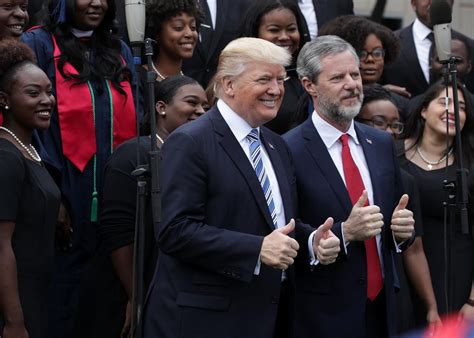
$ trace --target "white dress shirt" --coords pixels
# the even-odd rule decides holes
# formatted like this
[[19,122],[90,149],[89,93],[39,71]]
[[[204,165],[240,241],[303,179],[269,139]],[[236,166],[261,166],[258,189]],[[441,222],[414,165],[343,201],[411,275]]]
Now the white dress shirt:
[[427,36],[433,31],[426,26],[417,18],[416,18],[412,27],[415,47],[418,59],[420,65],[426,80],[429,84],[430,80],[430,73],[429,54],[432,43]]
[[310,39],[313,40],[317,37],[318,31],[317,18],[314,6],[312,0],[298,0],[298,5],[305,19],[309,31]]

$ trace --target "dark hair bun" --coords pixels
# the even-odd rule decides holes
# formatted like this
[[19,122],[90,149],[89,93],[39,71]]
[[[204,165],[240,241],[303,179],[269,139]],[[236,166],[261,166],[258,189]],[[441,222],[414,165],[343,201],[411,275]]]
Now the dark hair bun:
[[28,61],[32,63],[36,63],[35,57],[31,49],[25,44],[19,41],[12,39],[5,39],[0,41],[0,79],[10,70],[16,65],[23,62]]

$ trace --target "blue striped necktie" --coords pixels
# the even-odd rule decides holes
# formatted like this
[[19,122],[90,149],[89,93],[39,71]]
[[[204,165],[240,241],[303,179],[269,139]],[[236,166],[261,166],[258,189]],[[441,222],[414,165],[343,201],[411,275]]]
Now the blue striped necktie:
[[250,155],[254,169],[262,187],[265,196],[266,202],[270,212],[274,227],[277,228],[277,217],[271,188],[269,179],[267,175],[263,164],[261,148],[261,144],[259,138],[259,133],[258,129],[252,129],[250,133],[246,136],[250,144]]

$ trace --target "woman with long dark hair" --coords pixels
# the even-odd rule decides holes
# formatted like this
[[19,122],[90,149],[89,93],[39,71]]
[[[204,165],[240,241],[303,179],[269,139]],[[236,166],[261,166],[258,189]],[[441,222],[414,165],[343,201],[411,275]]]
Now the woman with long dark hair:
[[[401,159],[401,166],[415,177],[419,186],[423,224],[423,243],[428,263],[439,312],[441,315],[453,311],[472,320],[474,316],[473,257],[473,239],[471,226],[468,234],[463,233],[458,210],[453,199],[444,187],[444,180],[455,181],[457,165],[455,137],[456,131],[454,124],[453,89],[451,85],[448,86],[448,95],[446,99],[446,86],[441,82],[437,82],[428,89],[419,105],[410,116],[405,125],[404,139],[405,151]],[[463,164],[469,170],[468,183],[469,201],[468,205],[469,219],[471,224],[474,216],[472,203],[474,159],[474,117],[469,92],[461,85],[458,90]]]
[[300,15],[296,2],[289,0],[260,0],[254,2],[248,9],[243,19],[241,30],[241,36],[262,38],[286,49],[289,50],[293,57],[293,63],[286,69],[287,77],[284,84],[285,92],[281,106],[275,119],[265,125],[281,135],[302,122],[302,117],[297,114],[296,105],[299,98],[304,92],[297,75],[295,65],[298,53],[306,41],[303,39],[302,35],[304,24]]
[[2,40],[0,44],[0,111],[4,119],[4,125],[0,127],[0,336],[6,338],[48,338],[47,327],[47,295],[52,273],[54,249],[54,234],[60,199],[60,191],[45,168],[41,157],[31,143],[34,129],[43,130],[49,127],[51,114],[55,101],[49,80],[46,75],[35,63],[33,54],[26,45],[14,40]]
[[63,233],[69,233],[71,226],[74,230],[72,245],[67,252],[57,255],[54,285],[54,290],[51,294],[51,309],[56,316],[50,323],[53,331],[51,337],[70,337],[78,298],[78,290],[83,270],[96,248],[96,224],[105,163],[117,145],[136,135],[135,126],[136,117],[132,87],[135,81],[130,50],[114,33],[115,5],[113,0],[53,0],[49,5],[50,17],[45,26],[25,33],[22,38],[34,51],[39,65],[52,81],[57,103],[51,119],[51,127],[39,135],[39,143],[47,166],[61,190],[62,200],[59,224]]

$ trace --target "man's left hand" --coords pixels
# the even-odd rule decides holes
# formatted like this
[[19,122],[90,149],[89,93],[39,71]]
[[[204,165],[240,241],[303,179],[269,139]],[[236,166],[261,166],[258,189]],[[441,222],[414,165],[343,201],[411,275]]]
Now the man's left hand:
[[319,226],[313,239],[313,248],[315,255],[321,264],[325,265],[330,264],[335,262],[340,250],[340,241],[338,237],[334,235],[331,229],[333,224],[333,220],[330,216],[325,222],[325,223]]
[[414,220],[412,211],[406,209],[409,200],[409,196],[405,193],[401,198],[399,202],[392,215],[391,224],[391,229],[397,242],[402,242],[408,240],[412,237],[414,230]]

